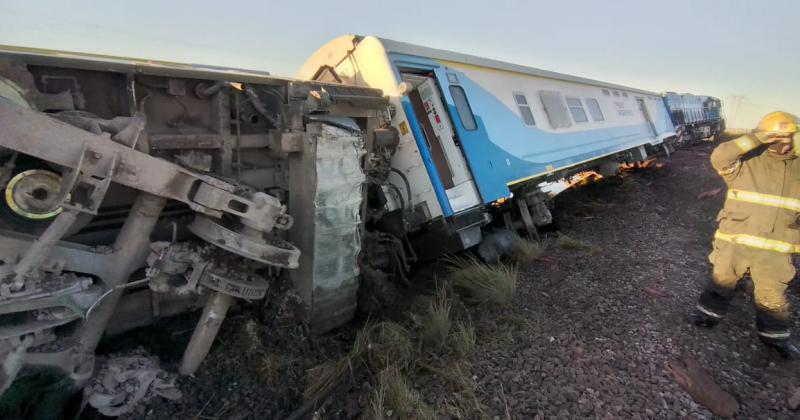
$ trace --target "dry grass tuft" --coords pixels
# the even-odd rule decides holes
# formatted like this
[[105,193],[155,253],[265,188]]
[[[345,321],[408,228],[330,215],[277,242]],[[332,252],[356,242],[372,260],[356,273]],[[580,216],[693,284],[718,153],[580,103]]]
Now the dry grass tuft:
[[324,362],[306,371],[307,383],[304,392],[304,399],[309,400],[317,396],[326,394],[330,389],[334,387],[349,373],[364,362],[364,357],[369,348],[371,337],[376,326],[369,323],[358,332],[352,348],[348,354],[343,356],[336,360],[331,360]]
[[433,347],[437,349],[441,349],[447,341],[452,325],[451,313],[452,303],[446,289],[442,286],[437,286],[436,294],[428,303],[421,314],[411,314],[411,318],[413,322],[419,329],[421,343],[427,347]]
[[432,419],[436,418],[434,410],[425,403],[419,393],[413,388],[399,369],[395,367],[390,367],[380,372],[378,376],[378,384],[370,401],[370,415],[376,419],[393,418],[406,419]]
[[248,319],[243,325],[244,333],[246,340],[246,346],[247,352],[252,353],[256,353],[262,351],[264,346],[262,341],[259,335],[259,331],[260,325],[256,321],[252,319]]
[[536,324],[523,316],[516,314],[507,314],[498,317],[495,324],[497,328],[496,337],[504,339],[510,345],[515,347],[520,346],[528,346],[537,336],[537,331]]
[[298,358],[291,356],[279,354],[269,353],[263,355],[258,366],[259,371],[264,380],[268,385],[273,386],[279,384],[281,373],[293,368],[292,365],[298,361]]
[[520,265],[529,265],[540,260],[544,256],[547,246],[545,242],[525,239],[520,237],[518,238],[512,243],[509,254],[509,258],[516,263]]
[[262,357],[261,362],[259,369],[261,375],[269,385],[275,384],[280,371],[281,364],[279,358],[272,354],[267,354]]
[[450,277],[454,290],[460,294],[465,303],[472,305],[493,305],[506,306],[512,304],[516,291],[518,272],[516,265],[500,264],[492,266],[482,263],[474,257],[456,257],[450,259]]
[[473,350],[476,344],[476,334],[475,329],[470,320],[463,322],[458,322],[450,338],[450,345],[456,355],[462,358],[467,357]]
[[498,318],[498,322],[526,333],[530,333],[535,331],[534,324],[530,320],[523,316],[518,314],[506,314]]
[[329,360],[306,371],[307,381],[306,387],[303,394],[305,400],[310,400],[318,396],[325,394],[339,383],[351,369],[351,362],[347,357],[343,357],[336,360]]
[[472,392],[476,390],[477,385],[473,379],[470,371],[471,365],[468,361],[462,360],[457,360],[448,364],[443,368],[434,370],[435,372],[452,384],[455,385],[458,390],[463,391]]
[[446,380],[453,385],[456,390],[453,394],[453,398],[450,402],[446,403],[445,409],[452,418],[461,419],[491,419],[486,408],[480,401],[477,395],[478,386],[470,372],[471,366],[467,361],[460,360],[451,363],[440,369],[432,369],[432,371]]
[[556,246],[563,249],[569,250],[588,251],[593,252],[598,250],[598,248],[591,244],[585,241],[574,239],[564,234],[559,233],[558,237],[555,242]]
[[390,365],[395,365],[402,368],[406,368],[412,363],[414,356],[414,347],[413,338],[409,330],[395,322],[388,321],[377,324],[372,331],[372,339],[369,349],[369,357],[370,365],[377,371],[385,369]]
[[386,388],[379,385],[373,389],[372,395],[370,398],[366,416],[365,418],[372,420],[385,420],[390,418],[389,415],[393,413],[386,407]]

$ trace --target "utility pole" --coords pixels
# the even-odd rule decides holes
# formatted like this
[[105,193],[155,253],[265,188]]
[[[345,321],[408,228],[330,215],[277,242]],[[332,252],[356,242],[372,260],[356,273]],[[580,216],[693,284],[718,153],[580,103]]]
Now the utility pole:
[[731,95],[731,105],[733,108],[733,112],[730,118],[729,126],[733,128],[742,128],[734,125],[738,112],[742,103],[746,98],[745,96],[737,95]]

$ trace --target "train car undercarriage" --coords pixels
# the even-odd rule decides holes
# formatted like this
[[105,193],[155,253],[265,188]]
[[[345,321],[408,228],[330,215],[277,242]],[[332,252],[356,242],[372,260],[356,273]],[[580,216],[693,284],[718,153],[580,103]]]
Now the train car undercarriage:
[[272,280],[288,276],[304,303],[307,322],[319,332],[349,320],[355,308],[365,214],[379,219],[379,211],[366,212],[365,183],[379,185],[388,177],[388,163],[398,136],[388,126],[389,104],[378,90],[293,81],[252,73],[33,54],[4,53],[0,57],[0,182],[4,190],[0,212],[0,395],[7,390],[21,372],[41,369],[60,372],[81,388],[95,372],[94,351],[104,334],[118,333],[162,318],[202,307],[203,311],[180,365],[180,374],[194,374],[208,351],[229,307],[235,299],[256,300],[264,297]]

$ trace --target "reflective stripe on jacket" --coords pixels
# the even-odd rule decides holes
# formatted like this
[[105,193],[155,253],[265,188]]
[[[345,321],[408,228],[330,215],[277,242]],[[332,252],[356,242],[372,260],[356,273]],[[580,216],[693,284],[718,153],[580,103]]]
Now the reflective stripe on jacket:
[[785,253],[800,252],[800,227],[797,220],[800,215],[800,159],[796,159],[794,154],[780,155],[769,151],[754,138],[748,135],[721,144],[711,153],[711,163],[724,179],[729,188],[724,206],[718,215],[719,229],[716,238],[741,245]]

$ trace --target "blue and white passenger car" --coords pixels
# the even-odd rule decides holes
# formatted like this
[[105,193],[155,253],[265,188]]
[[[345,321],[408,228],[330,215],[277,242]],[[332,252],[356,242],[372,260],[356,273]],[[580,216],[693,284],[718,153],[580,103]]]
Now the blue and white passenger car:
[[308,59],[298,74],[299,78],[381,88],[391,99],[396,107],[393,124],[400,132],[401,144],[391,164],[409,180],[412,209],[417,221],[425,222],[439,218],[447,220],[460,235],[462,246],[467,247],[480,240],[480,231],[474,228],[485,219],[473,215],[488,208],[514,209],[514,219],[528,229],[548,223],[550,215],[542,200],[539,184],[591,168],[614,169],[620,162],[644,161],[669,137],[676,134],[660,94],[643,90],[489,59],[368,36],[345,35],[330,41]]

